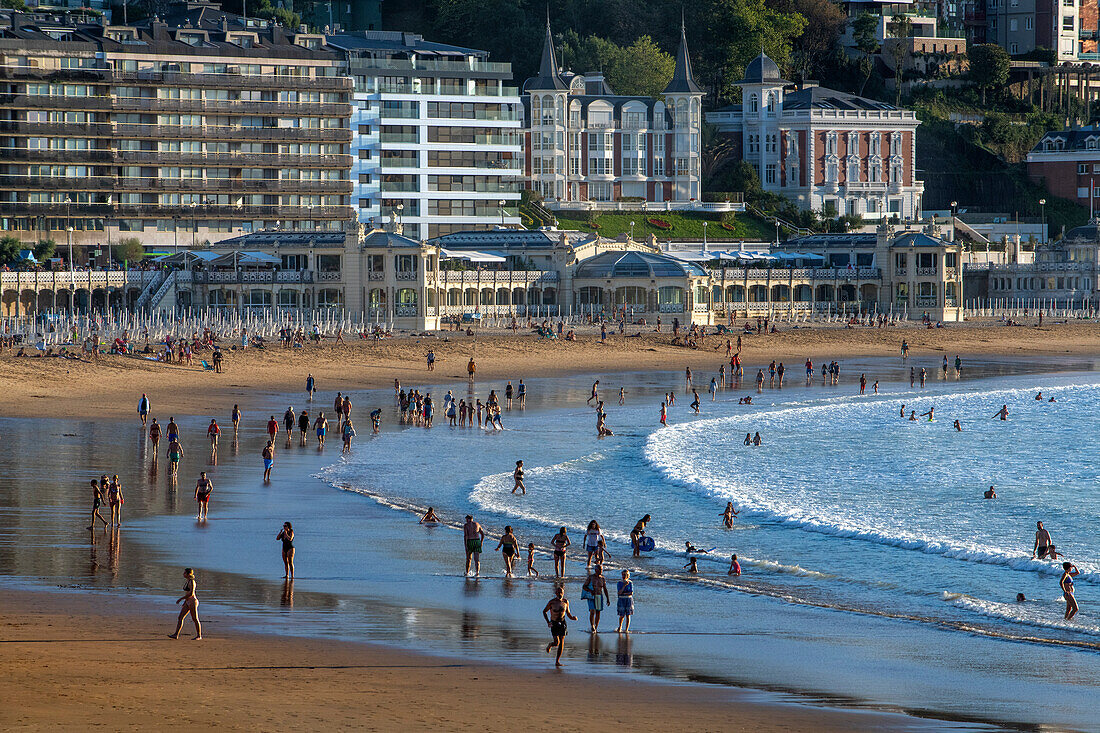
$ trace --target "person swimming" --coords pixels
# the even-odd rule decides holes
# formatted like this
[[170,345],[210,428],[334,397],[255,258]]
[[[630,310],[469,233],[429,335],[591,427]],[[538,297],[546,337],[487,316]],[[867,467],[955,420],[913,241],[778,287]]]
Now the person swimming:
[[710,550],[702,550],[694,546],[689,540],[685,542],[686,553],[689,555],[694,553],[701,554],[709,554]]
[[988,490],[984,492],[984,499],[996,499],[997,495],[995,491],[994,486],[991,485]]
[[441,521],[435,513],[433,507],[429,507],[423,517],[419,520],[419,524],[424,524],[428,523],[432,524],[437,523],[441,523]]
[[954,429],[958,432],[962,432],[962,429],[960,421],[956,419],[953,424]]

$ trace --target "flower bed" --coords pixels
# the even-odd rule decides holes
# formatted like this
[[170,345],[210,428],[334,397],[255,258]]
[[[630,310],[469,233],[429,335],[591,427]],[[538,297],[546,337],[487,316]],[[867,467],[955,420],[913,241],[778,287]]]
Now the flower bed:
[[733,232],[737,231],[735,226],[728,223],[722,222],[721,227],[726,230]]
[[659,229],[668,231],[672,229],[672,224],[665,220],[656,218],[647,218],[647,222],[653,226]]

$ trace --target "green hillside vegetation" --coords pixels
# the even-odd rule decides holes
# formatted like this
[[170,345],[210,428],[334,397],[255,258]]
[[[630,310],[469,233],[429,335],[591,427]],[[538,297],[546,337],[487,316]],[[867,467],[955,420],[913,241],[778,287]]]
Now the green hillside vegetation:
[[[582,212],[561,212],[557,214],[559,228],[597,233],[604,237],[613,238],[621,234],[630,232],[630,221],[634,222],[633,234],[636,241],[644,241],[652,234],[662,241],[668,239],[679,240],[684,239],[701,240],[703,236],[703,222],[707,222],[706,233],[707,241],[735,240],[766,241],[774,238],[774,227],[749,214],[738,214],[732,217],[725,215],[728,224],[733,227],[733,232],[723,227],[721,216],[700,212],[597,212],[594,217]],[[665,230],[648,223],[649,218],[665,221],[672,225],[671,229]],[[591,226],[592,222],[598,223],[598,229]]]

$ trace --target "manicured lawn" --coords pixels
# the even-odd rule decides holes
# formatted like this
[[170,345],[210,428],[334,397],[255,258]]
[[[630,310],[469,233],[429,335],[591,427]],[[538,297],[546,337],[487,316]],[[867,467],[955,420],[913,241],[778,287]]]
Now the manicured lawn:
[[[645,241],[650,234],[654,234],[660,241],[686,239],[701,240],[703,236],[703,221],[708,222],[706,236],[708,241],[732,240],[771,241],[774,237],[774,227],[749,214],[737,214],[734,224],[735,232],[724,228],[716,215],[696,212],[671,212],[649,213],[640,212],[614,212],[600,213],[596,221],[599,225],[598,230],[589,226],[584,215],[571,212],[557,213],[559,228],[589,232],[598,232],[601,236],[612,238],[622,233],[629,233],[631,220],[635,223],[633,232],[635,241]],[[649,218],[660,219],[671,224],[672,228],[668,230],[661,229],[648,223]]]

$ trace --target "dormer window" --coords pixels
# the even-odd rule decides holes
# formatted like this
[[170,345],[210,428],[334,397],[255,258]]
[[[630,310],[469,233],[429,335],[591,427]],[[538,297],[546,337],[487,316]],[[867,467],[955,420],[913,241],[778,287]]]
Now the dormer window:
[[1097,137],[1091,136],[1086,139],[1086,150],[1098,150],[1097,141]]
[[112,29],[107,32],[107,37],[116,42],[123,43],[136,41],[136,31],[132,29]]
[[190,46],[199,46],[203,44],[205,40],[204,34],[180,31],[177,35],[177,40]]

